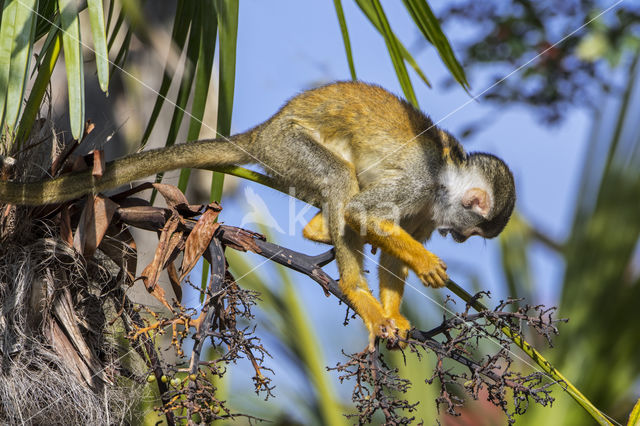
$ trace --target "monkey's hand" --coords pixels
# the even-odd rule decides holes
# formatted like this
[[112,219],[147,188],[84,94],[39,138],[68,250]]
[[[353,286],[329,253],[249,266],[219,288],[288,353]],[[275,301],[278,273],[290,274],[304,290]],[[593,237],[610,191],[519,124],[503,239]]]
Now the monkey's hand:
[[414,271],[423,283],[424,285],[436,288],[443,287],[445,286],[448,279],[448,276],[446,272],[447,266],[439,257],[430,252],[426,251],[424,255],[417,259],[415,259],[415,264],[411,266]]

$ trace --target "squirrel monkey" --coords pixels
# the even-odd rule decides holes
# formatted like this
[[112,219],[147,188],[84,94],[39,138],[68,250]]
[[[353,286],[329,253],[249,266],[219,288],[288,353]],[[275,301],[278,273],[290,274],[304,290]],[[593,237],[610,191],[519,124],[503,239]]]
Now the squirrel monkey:
[[[411,326],[400,310],[405,278],[410,268],[427,287],[443,287],[448,279],[444,262],[422,246],[435,229],[445,236],[450,233],[455,241],[462,242],[474,234],[490,239],[499,234],[507,223],[514,207],[515,191],[513,176],[503,161],[489,154],[479,153],[466,154],[457,140],[448,133],[436,127],[428,117],[408,103],[379,87],[359,82],[341,82],[303,92],[290,100],[271,118],[247,132],[224,139],[202,140],[134,154],[108,163],[102,178],[93,177],[90,171],[77,172],[46,181],[26,184],[0,181],[0,202],[34,205],[59,202],[112,188],[159,172],[182,168],[204,168],[255,163],[262,165],[283,191],[293,187],[301,199],[323,208],[304,229],[304,236],[312,240],[334,244],[341,289],[352,303],[368,329],[371,348],[376,336],[390,338],[392,342],[406,337]],[[363,246],[366,242],[382,250],[379,270],[380,302],[372,295],[363,274]]]

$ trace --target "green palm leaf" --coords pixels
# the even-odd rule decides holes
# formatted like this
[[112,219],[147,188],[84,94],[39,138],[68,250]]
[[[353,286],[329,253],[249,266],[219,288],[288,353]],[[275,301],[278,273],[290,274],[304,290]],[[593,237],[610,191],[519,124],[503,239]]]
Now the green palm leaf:
[[[218,20],[220,54],[219,63],[219,85],[217,131],[218,135],[223,136],[229,136],[231,127],[231,121],[235,80],[235,70],[239,5],[237,0],[215,0],[215,4]],[[222,193],[222,188],[224,180],[224,174],[214,172],[212,179],[211,192],[211,200],[220,200]]]
[[71,131],[74,138],[79,139],[83,136],[84,125],[85,98],[84,95],[84,71],[82,49],[79,22],[79,9],[76,0],[58,0],[58,5],[62,27],[62,41],[67,79],[69,110]]
[[[193,96],[191,112],[191,117],[187,137],[188,142],[199,138],[203,118],[208,99],[209,89],[212,74],[214,57],[217,35],[217,18],[213,0],[206,0],[202,10],[204,24],[201,29],[200,49],[197,61],[197,68],[195,76],[195,86]],[[187,186],[191,169],[183,169],[180,173],[178,188],[184,192]]]
[[[176,49],[181,49],[184,47],[191,22],[194,4],[187,1],[178,1],[173,25],[172,36],[172,42]],[[170,71],[171,68],[168,61],[164,71],[163,77],[153,109],[140,143],[140,149],[144,148],[152,132],[165,100],[173,79],[172,73]]]
[[357,80],[355,68],[348,31],[343,9],[341,0],[334,0],[334,5],[338,19],[341,30],[344,45],[350,72],[352,80]]
[[3,118],[1,123],[3,128],[7,126],[10,132],[15,126],[22,106],[26,80],[28,75],[36,21],[34,12],[38,6],[37,0],[6,0],[0,27],[0,114]]
[[94,46],[98,78],[102,91],[107,93],[109,84],[109,62],[107,48],[106,35],[104,17],[103,4],[102,0],[88,0],[87,2]]
[[441,28],[439,23],[428,4],[425,0],[402,0],[418,28],[429,42],[433,44],[441,58],[458,83],[466,90],[470,88],[463,69],[455,56],[448,40]]

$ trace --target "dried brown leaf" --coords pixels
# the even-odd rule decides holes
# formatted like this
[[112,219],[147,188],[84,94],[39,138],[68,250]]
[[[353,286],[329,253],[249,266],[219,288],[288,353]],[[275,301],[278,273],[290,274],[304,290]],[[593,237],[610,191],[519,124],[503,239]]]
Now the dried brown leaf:
[[82,171],[88,169],[88,165],[84,157],[82,156],[76,156],[72,157],[73,161],[72,162],[71,171]]
[[148,292],[152,295],[171,311],[173,311],[170,305],[166,299],[164,290],[161,286],[157,285],[156,285]]
[[181,274],[179,280],[180,283],[195,266],[202,255],[207,248],[213,236],[219,225],[216,221],[220,210],[208,207],[191,231],[186,241],[184,255],[181,268]]
[[[192,217],[200,214],[204,206],[200,204],[193,205],[189,204],[183,194],[177,188],[170,185],[145,182],[139,185],[112,196],[112,200],[116,201],[124,207],[130,207],[129,201],[132,195],[153,188],[158,189],[165,199],[169,207],[185,217]],[[215,203],[211,203],[212,208],[216,208],[221,210],[221,207]],[[138,201],[135,205],[141,205]],[[147,201],[146,205],[150,205]]]
[[152,262],[146,266],[139,279],[142,279],[144,284],[148,291],[170,309],[172,309],[164,297],[164,291],[157,284],[159,279],[160,273],[184,245],[183,235],[183,231],[176,231],[180,222],[180,218],[175,214],[168,219],[166,224],[161,233],[159,241]]
[[127,276],[127,282],[132,283],[136,276],[137,258],[137,247],[134,239],[127,226],[120,222],[117,222],[109,227],[105,236],[110,238],[104,238],[98,248],[115,263],[123,269]]
[[81,215],[74,239],[73,244],[74,248],[87,257],[91,257],[102,240],[108,228],[114,213],[118,205],[101,195],[93,196],[93,200],[88,199]]
[[92,176],[97,177],[102,177],[105,169],[105,159],[103,150],[93,150],[93,163]]
[[226,246],[239,251],[250,251],[256,253],[262,252],[255,242],[256,238],[264,241],[266,239],[263,235],[240,228],[223,225],[223,232],[221,236],[221,240]]
[[[124,200],[127,200],[130,196],[149,189],[153,188],[153,184],[149,182],[145,182],[131,188],[114,195],[110,198],[115,201],[124,203]],[[147,202],[148,206],[150,204]]]
[[133,206],[129,207],[121,207],[117,209],[117,213],[120,220],[129,225],[138,228],[147,230],[156,231],[163,229],[167,221],[171,216],[171,212],[167,209],[160,208],[149,206]]
[[86,364],[81,360],[80,356],[75,350],[72,343],[58,324],[52,317],[47,322],[44,332],[52,348],[60,357],[67,368],[74,373],[77,379],[86,381],[90,385],[92,384],[90,371]]
[[78,224],[74,237],[73,242],[73,246],[78,253],[83,253],[87,238],[86,233],[86,226],[83,225],[87,222],[87,218],[93,217],[93,213],[94,203],[90,201],[90,197],[88,196]]
[[69,246],[73,246],[74,240],[72,231],[71,226],[69,208],[68,206],[64,206],[60,213],[60,236],[62,240],[66,242]]
[[[87,165],[83,157],[71,156],[80,145],[81,141],[73,143],[65,150],[57,155],[51,166],[51,175],[55,176],[58,172],[65,173],[69,171],[77,171],[86,169]],[[66,161],[70,159],[72,161]]]
[[170,262],[167,267],[168,276],[177,300],[180,302],[182,301],[182,294],[181,281],[178,276],[176,268],[174,263]]
[[83,362],[92,371],[87,377],[85,370],[78,366],[79,370],[83,371],[83,375],[86,381],[93,386],[95,379],[107,380],[104,374],[102,366],[97,356],[88,346],[79,327],[80,321],[75,311],[68,287],[63,287],[59,295],[55,300],[53,306],[54,314],[65,333],[73,345]]
[[87,119],[85,123],[84,133],[82,138],[84,139],[84,137],[88,136],[95,128],[95,124],[89,119]]
[[183,193],[175,186],[166,184],[158,183],[154,183],[153,186],[163,197],[170,208],[176,209],[180,206],[187,206],[189,205],[188,201]]

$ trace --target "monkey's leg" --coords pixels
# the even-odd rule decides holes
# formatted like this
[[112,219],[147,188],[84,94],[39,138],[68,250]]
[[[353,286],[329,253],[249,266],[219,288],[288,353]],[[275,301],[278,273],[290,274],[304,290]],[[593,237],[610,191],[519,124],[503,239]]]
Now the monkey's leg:
[[[330,187],[327,199],[327,216],[330,236],[335,248],[337,262],[340,274],[339,284],[342,291],[351,302],[358,313],[365,323],[369,332],[369,349],[374,350],[375,337],[379,336],[386,338],[394,335],[395,326],[384,314],[381,304],[372,294],[363,275],[363,256],[364,242],[361,236],[351,227],[347,225],[345,218],[345,206],[348,200],[356,193],[358,186],[353,169],[346,168],[343,178],[332,183]],[[347,175],[352,179],[344,179]]]
[[354,230],[345,224],[343,210],[339,209],[336,213],[329,216],[329,224],[335,249],[340,276],[339,284],[342,291],[352,303],[357,312],[363,320],[369,332],[369,349],[373,351],[376,336],[386,338],[394,335],[395,325],[385,315],[381,304],[372,294],[363,275],[363,252],[364,246],[362,238]]
[[[402,300],[405,282],[408,271],[407,267],[398,259],[382,251],[378,270],[380,293],[380,299],[382,303],[385,316],[393,322],[392,326],[398,330],[397,336],[405,340],[411,327],[409,322],[400,312],[400,308]],[[406,343],[402,342],[398,342],[398,346],[402,348],[406,347]]]
[[308,223],[303,230],[303,236],[307,239],[317,242],[328,244],[332,244],[330,233],[322,212],[318,212]]

